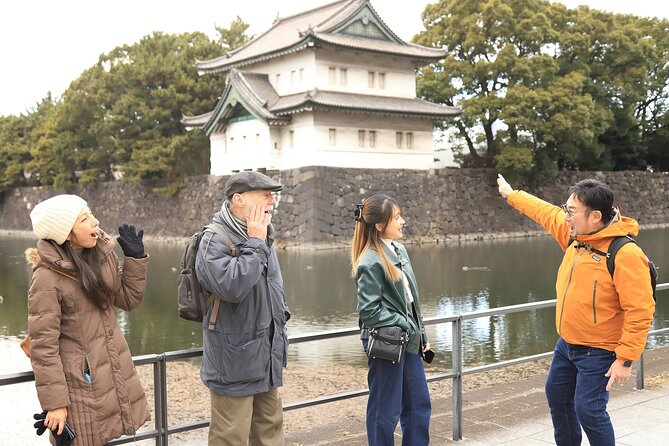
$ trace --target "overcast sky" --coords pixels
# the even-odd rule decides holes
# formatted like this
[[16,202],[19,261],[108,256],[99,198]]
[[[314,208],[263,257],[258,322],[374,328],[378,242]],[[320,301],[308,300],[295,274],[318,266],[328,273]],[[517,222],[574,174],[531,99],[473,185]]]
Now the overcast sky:
[[[215,25],[226,27],[237,16],[251,25],[249,33],[257,34],[268,28],[277,15],[282,17],[329,3],[333,0],[160,0],[117,0],[110,2],[83,0],[21,0],[4,2],[0,16],[0,115],[23,113],[35,106],[50,90],[55,97],[60,96],[74,79],[78,78],[83,71],[96,63],[100,55],[124,44],[132,44],[155,31],[170,33],[202,31],[212,38],[216,37]],[[420,14],[431,0],[372,0],[372,4],[385,22],[403,39],[408,40],[423,29]],[[598,9],[669,18],[669,3],[655,0],[563,0],[568,7],[585,4]]]

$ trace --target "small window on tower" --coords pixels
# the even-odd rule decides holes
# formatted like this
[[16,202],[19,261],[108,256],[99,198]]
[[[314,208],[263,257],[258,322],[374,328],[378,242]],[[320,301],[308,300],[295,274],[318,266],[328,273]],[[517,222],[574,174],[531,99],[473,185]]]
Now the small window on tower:
[[396,132],[396,148],[401,149],[403,145],[403,133],[401,132]]
[[369,136],[368,140],[369,144],[369,147],[373,148],[376,147],[376,131],[372,130],[369,131]]
[[407,132],[406,135],[405,140],[406,144],[406,148],[411,149],[413,148],[413,133],[411,132]]

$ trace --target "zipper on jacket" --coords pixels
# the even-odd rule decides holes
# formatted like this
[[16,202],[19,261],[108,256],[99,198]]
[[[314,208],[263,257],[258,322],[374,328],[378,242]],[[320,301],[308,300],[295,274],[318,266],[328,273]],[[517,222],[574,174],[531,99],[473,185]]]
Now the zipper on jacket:
[[596,298],[597,284],[597,280],[595,280],[594,283],[592,300],[593,316],[594,321],[595,325],[597,323],[596,310]]
[[573,272],[576,264],[579,258],[584,255],[588,251],[584,249],[582,253],[578,254],[578,255],[574,260],[571,266],[568,282],[563,295],[563,300],[560,313],[559,330],[558,334],[561,336],[561,329],[563,317],[564,307],[567,295],[571,282],[573,276]]

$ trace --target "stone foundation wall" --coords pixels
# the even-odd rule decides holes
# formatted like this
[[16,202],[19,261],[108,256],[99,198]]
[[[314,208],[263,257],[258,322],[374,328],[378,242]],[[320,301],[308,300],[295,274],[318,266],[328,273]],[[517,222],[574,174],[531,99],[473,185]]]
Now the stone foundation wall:
[[[508,206],[497,192],[496,171],[484,169],[445,169],[429,171],[352,169],[317,167],[307,167],[268,174],[285,185],[273,221],[276,228],[276,240],[279,246],[313,248],[349,245],[354,225],[353,208],[365,197],[380,191],[396,198],[403,206],[403,216],[407,222],[405,236],[406,242],[442,242],[455,240],[485,238],[502,235],[515,236],[541,231],[540,227]],[[0,196],[1,230],[27,231],[31,229],[29,212],[36,203],[58,193],[75,193],[86,199],[104,229],[113,234],[119,223],[126,221],[143,227],[147,236],[159,238],[187,237],[207,223],[222,204],[227,177],[200,176],[187,178],[184,187],[174,197],[166,198],[153,194],[151,184],[106,183],[84,187],[74,186],[66,190],[46,187],[11,189]],[[585,177],[599,179],[611,185],[623,214],[635,218],[644,226],[669,224],[669,176],[662,173],[634,172],[564,172],[551,182],[535,187],[513,184],[513,188],[521,188],[557,205],[566,201],[568,187]]]

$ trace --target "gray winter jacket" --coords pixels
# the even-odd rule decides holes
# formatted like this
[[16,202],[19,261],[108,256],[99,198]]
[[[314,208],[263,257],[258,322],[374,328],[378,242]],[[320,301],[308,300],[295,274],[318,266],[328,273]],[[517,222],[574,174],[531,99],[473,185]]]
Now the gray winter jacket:
[[[220,297],[221,303],[214,331],[203,324],[203,360],[201,370],[201,380],[211,391],[228,396],[242,396],[261,393],[282,385],[282,368],[286,366],[288,341],[286,323],[290,316],[284,294],[282,277],[275,250],[271,247],[272,239],[267,243],[255,237],[245,240],[228,228],[229,235],[241,254],[237,257],[231,255],[221,236],[207,230],[201,240],[196,259],[196,273],[199,281],[205,291]],[[210,304],[203,321],[209,321],[213,305]],[[214,217],[214,221],[225,226],[218,212]]]

